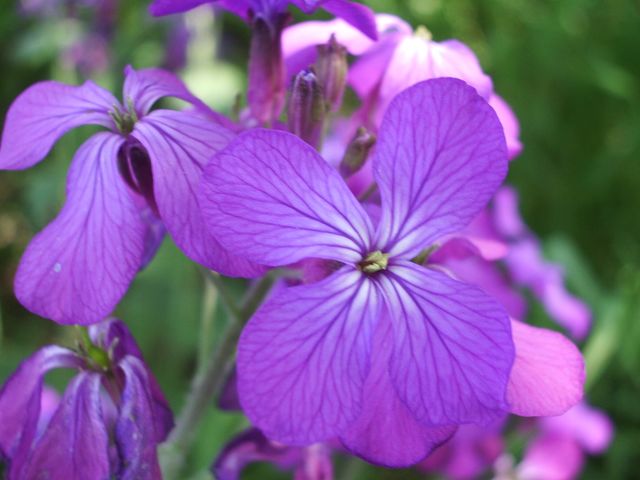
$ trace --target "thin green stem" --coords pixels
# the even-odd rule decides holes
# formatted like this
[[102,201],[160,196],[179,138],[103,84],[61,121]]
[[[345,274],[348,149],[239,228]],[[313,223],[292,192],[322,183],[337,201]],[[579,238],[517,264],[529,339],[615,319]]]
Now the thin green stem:
[[[236,306],[227,295],[225,290],[219,292],[221,298],[230,312],[238,312],[230,315],[231,320],[216,349],[198,371],[193,379],[191,392],[171,434],[162,449],[162,466],[165,480],[171,480],[179,478],[185,464],[188,452],[195,438],[198,424],[209,408],[213,399],[222,389],[224,382],[233,366],[236,343],[245,324],[258,307],[272,286],[276,277],[272,274],[267,274],[250,290],[240,308]],[[218,276],[214,283],[221,289],[227,288]],[[217,277],[212,273],[211,278]]]
[[211,276],[206,273],[203,276],[204,285],[203,286],[203,293],[200,328],[199,352],[198,361],[198,365],[203,365],[209,357],[211,350],[215,316],[215,312],[219,295]]

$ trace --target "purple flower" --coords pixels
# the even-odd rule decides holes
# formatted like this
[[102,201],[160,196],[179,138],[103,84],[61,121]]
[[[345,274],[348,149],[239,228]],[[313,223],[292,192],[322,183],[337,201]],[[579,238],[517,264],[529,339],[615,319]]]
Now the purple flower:
[[252,428],[241,433],[228,443],[218,457],[213,467],[213,471],[217,480],[240,480],[243,469],[249,464],[255,462],[269,462],[284,470],[294,470],[294,480],[333,480],[333,469],[329,449],[325,444],[317,444],[306,447],[288,447],[269,440],[258,429]]
[[[44,347],[22,363],[17,370],[7,381],[0,392],[0,459],[4,459],[8,480],[25,480],[35,478],[74,478],[150,480],[161,479],[156,451],[157,445],[164,440],[173,424],[171,411],[155,379],[144,363],[140,350],[124,324],[116,320],[110,320],[89,328],[91,342],[86,351],[81,353],[55,346]],[[50,370],[63,367],[77,369],[78,373],[71,381],[53,413],[44,408],[47,392],[43,384],[44,377]]]
[[[15,291],[18,298],[30,311],[61,323],[87,324],[99,321],[111,312],[140,268],[150,259],[161,242],[163,224],[177,244],[190,258],[224,274],[245,276],[260,272],[256,266],[227,253],[203,227],[195,191],[204,165],[210,156],[228,143],[234,134],[218,122],[224,121],[189,93],[179,79],[168,72],[155,69],[137,71],[127,67],[122,105],[107,91],[90,82],[78,87],[47,81],[32,86],[18,97],[8,111],[0,148],[0,168],[17,170],[30,167],[43,159],[56,141],[72,128],[90,124],[106,127],[109,131],[94,134],[78,150],[69,169],[66,203],[57,218],[32,240],[22,259],[15,278]],[[176,97],[196,105],[195,111],[149,110],[156,101],[165,96]]]
[[582,467],[586,454],[599,454],[606,450],[613,436],[613,426],[610,420],[604,413],[589,406],[585,403],[580,403],[561,416],[541,419],[539,433],[526,449],[523,460],[517,468],[518,477],[527,480],[570,480],[577,477]]
[[[581,398],[583,364],[574,345],[551,332],[523,334],[529,327],[513,326],[502,307],[478,288],[459,282],[438,271],[410,261],[439,238],[462,229],[484,206],[503,180],[508,165],[503,130],[492,108],[473,89],[456,79],[439,79],[418,84],[399,95],[390,106],[381,127],[372,165],[383,204],[377,227],[336,172],[308,145],[290,133],[256,129],[242,134],[214,158],[205,170],[201,202],[208,226],[228,249],[267,266],[283,266],[311,257],[339,262],[342,267],[317,283],[282,289],[267,300],[246,326],[239,343],[238,378],[240,399],[247,416],[270,439],[290,445],[307,445],[338,437],[351,452],[374,462],[400,467],[418,462],[453,433],[457,424],[489,423],[510,410],[526,415],[561,413]],[[542,339],[556,350],[535,349]]]

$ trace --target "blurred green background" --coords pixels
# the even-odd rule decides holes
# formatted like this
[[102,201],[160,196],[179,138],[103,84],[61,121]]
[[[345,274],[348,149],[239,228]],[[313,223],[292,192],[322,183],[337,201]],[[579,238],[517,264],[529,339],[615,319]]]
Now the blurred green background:
[[[588,371],[588,397],[591,403],[609,413],[616,425],[615,440],[605,455],[589,458],[582,479],[638,479],[637,466],[640,461],[640,160],[640,2],[629,0],[373,0],[365,2],[378,11],[398,14],[415,26],[426,25],[437,39],[458,38],[475,49],[485,70],[493,77],[497,91],[512,105],[521,122],[524,152],[511,166],[509,181],[519,189],[524,218],[543,241],[547,257],[566,266],[569,287],[592,307],[596,326],[584,346]],[[249,31],[240,21],[227,14],[215,19],[207,12],[157,20],[147,16],[145,0],[121,0],[115,9],[94,10],[77,1],[49,0],[3,0],[0,19],[0,120],[15,96],[32,83],[49,78],[76,84],[88,77],[117,92],[120,88],[122,67],[129,62],[137,68],[160,65],[178,69],[191,87],[216,109],[229,113],[236,95],[243,90]],[[12,297],[12,276],[28,240],[54,217],[64,198],[65,173],[73,152],[88,133],[81,129],[66,135],[45,161],[27,172],[0,172],[0,380],[4,379],[26,355],[47,342],[71,343],[74,332],[29,314]],[[172,404],[178,411],[199,356],[216,342],[216,327],[205,337],[199,334],[204,282],[196,266],[184,259],[169,239],[165,241],[156,259],[137,279],[116,313],[131,326]],[[244,427],[242,416],[212,411],[200,431],[198,447],[190,461],[193,473],[207,466],[230,433]],[[353,462],[339,466],[339,479],[347,468],[361,479],[425,478],[410,472],[390,472]],[[266,467],[252,467],[253,478],[288,478]],[[541,307],[532,308],[532,322],[548,324]],[[78,64],[77,42],[89,50],[89,57]],[[188,31],[191,39],[184,59],[178,47]],[[24,5],[37,5],[33,12]]]

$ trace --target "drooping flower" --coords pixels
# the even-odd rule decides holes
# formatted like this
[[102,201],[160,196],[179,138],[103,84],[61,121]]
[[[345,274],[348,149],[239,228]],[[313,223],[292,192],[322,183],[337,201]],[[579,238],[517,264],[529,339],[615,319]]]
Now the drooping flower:
[[[81,353],[57,346],[44,347],[24,361],[4,385],[0,393],[0,462],[4,462],[8,480],[26,480],[36,478],[69,479],[79,478],[133,480],[161,480],[156,450],[157,445],[164,440],[173,424],[172,414],[156,380],[145,364],[137,344],[124,324],[116,320],[109,320],[89,328],[90,342]],[[44,384],[44,376],[55,368],[69,368],[78,370],[77,375],[71,380],[53,413],[43,407],[47,390]]]
[[333,480],[333,469],[328,446],[321,444],[317,444],[306,447],[289,447],[272,441],[267,438],[257,429],[251,428],[241,433],[229,442],[217,458],[212,470],[218,480],[239,480],[242,472],[246,466],[254,462],[268,462],[284,470],[294,470],[294,480]]
[[442,236],[461,230],[487,203],[506,175],[507,157],[503,130],[492,108],[470,87],[457,79],[438,79],[418,84],[399,95],[392,103],[381,126],[373,160],[374,172],[382,202],[381,217],[376,227],[339,175],[311,147],[290,133],[256,129],[242,134],[211,160],[204,173],[201,202],[207,224],[227,249],[274,268],[314,257],[342,263],[342,267],[317,283],[282,289],[267,300],[249,322],[239,341],[238,378],[240,399],[247,416],[268,438],[289,445],[307,445],[338,437],[350,451],[373,462],[394,466],[410,465],[424,458],[433,448],[450,437],[460,423],[486,424],[510,411],[523,415],[561,414],[581,398],[584,365],[577,349],[562,336],[511,321],[501,306],[478,288],[458,281],[437,270],[410,261]]
[[287,8],[292,3],[307,13],[311,13],[320,7],[335,15],[343,18],[357,29],[374,39],[377,35],[373,12],[367,7],[358,3],[345,0],[195,0],[188,1],[176,0],[157,0],[149,6],[153,15],[164,15],[186,11],[205,3],[212,3],[232,12],[246,20],[252,26],[252,35],[249,59],[247,98],[251,117],[261,125],[270,125],[279,117],[285,102],[286,85],[284,64],[282,58],[281,35],[289,19]]
[[[230,256],[203,227],[195,191],[204,165],[211,155],[227,144],[234,134],[219,123],[224,121],[188,92],[178,78],[168,72],[155,69],[137,71],[127,67],[122,105],[107,91],[89,81],[78,88],[51,81],[38,83],[28,89],[17,98],[8,111],[0,146],[0,168],[15,170],[29,168],[44,158],[57,140],[69,130],[82,125],[99,125],[110,130],[92,135],[77,151],[70,167],[67,184],[67,200],[59,216],[32,240],[23,256],[15,278],[15,293],[23,305],[33,312],[61,323],[89,324],[100,320],[110,313],[123,295],[137,272],[153,255],[162,240],[164,226],[177,244],[190,258],[227,275],[249,275],[260,270],[245,260]],[[155,102],[164,96],[173,96],[193,104],[197,109],[192,111],[150,110]]]

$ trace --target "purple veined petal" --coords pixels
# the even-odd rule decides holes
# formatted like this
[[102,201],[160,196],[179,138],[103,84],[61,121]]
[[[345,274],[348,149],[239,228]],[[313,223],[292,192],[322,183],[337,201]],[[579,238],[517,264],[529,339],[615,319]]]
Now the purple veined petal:
[[206,119],[192,113],[163,110],[156,110],[136,124],[133,134],[143,145],[149,153],[152,167],[154,194],[162,220],[172,238],[188,257],[224,275],[253,277],[264,271],[261,267],[235,255],[224,249],[207,230],[204,223],[200,201],[197,194],[203,170],[210,157],[225,146],[234,137],[232,132]]
[[503,180],[507,171],[506,147],[501,125],[492,108],[470,87],[460,80],[448,78],[431,80],[419,84],[398,95],[387,111],[379,134],[373,159],[374,174],[382,196],[383,216],[378,228],[377,244],[380,249],[395,256],[411,258],[442,236],[461,230],[482,210]]
[[55,346],[48,346],[41,349],[23,361],[18,368],[5,383],[0,391],[0,453],[6,457],[19,461],[19,457],[27,453],[37,432],[37,428],[41,415],[44,376],[48,371],[56,368],[67,367],[71,368],[81,365],[82,361],[76,354],[67,349]]
[[154,16],[161,16],[185,12],[203,4],[212,2],[214,0],[154,0],[152,4],[149,7],[149,12]]
[[314,284],[287,288],[267,300],[245,327],[238,345],[238,385],[241,404],[249,419],[269,438],[290,445],[306,445],[332,438],[347,428],[358,416],[362,407],[362,389],[369,370],[371,339],[380,310],[380,300],[376,285],[357,270],[345,267],[324,280]]
[[508,151],[509,160],[512,160],[522,152],[523,147],[520,138],[520,126],[516,116],[512,109],[504,99],[493,92],[488,99],[489,103],[495,111],[503,127]]
[[67,200],[60,214],[41,232],[33,238],[22,257],[15,279],[15,293],[22,304],[32,312],[63,324],[90,324],[100,321],[111,312],[124,294],[141,265],[145,246],[146,228],[134,199],[134,194],[123,181],[118,171],[117,152],[124,139],[111,133],[98,133],[85,142],[76,153],[68,175]]
[[578,442],[583,449],[592,454],[598,454],[604,452],[607,448],[612,440],[614,427],[612,422],[608,416],[602,411],[589,406],[585,402],[581,402],[573,407],[564,414],[559,416],[547,417],[540,419],[543,431],[573,438]]
[[161,245],[165,237],[166,229],[162,222],[147,205],[146,208],[142,208],[140,212],[142,219],[147,225],[145,240],[144,242],[145,246],[140,268],[140,270],[145,269],[155,256]]
[[364,386],[362,411],[357,420],[348,426],[340,435],[340,440],[350,452],[372,463],[394,468],[408,467],[421,461],[437,447],[451,437],[458,426],[428,427],[420,424],[396,393],[389,371],[389,364],[394,348],[394,341],[391,323],[394,319],[390,319],[387,315],[383,315],[377,326],[373,339],[371,369]]
[[320,5],[323,9],[337,17],[341,18],[373,40],[378,40],[378,35],[374,12],[368,7],[360,3],[344,0],[327,0]]
[[232,123],[221,115],[213,111],[205,104],[191,93],[180,79],[174,73],[158,68],[152,68],[137,70],[128,65],[125,69],[125,80],[123,88],[123,98],[126,104],[131,99],[139,118],[147,114],[156,101],[164,97],[174,97],[192,104],[203,114],[224,126],[228,126]]
[[509,381],[507,396],[510,413],[522,416],[543,416],[560,415],[575,405],[582,399],[585,376],[585,369],[583,357],[575,345],[559,333],[531,326],[518,321],[511,321],[516,354]]
[[120,454],[122,465],[117,478],[121,480],[153,480],[161,478],[160,470],[157,453],[157,445],[164,440],[168,431],[158,431],[158,421],[154,417],[155,405],[152,391],[148,376],[148,370],[141,360],[133,356],[128,356],[118,365],[124,374],[125,383],[121,396],[119,413],[115,428],[115,438]]
[[255,427],[242,432],[227,444],[217,458],[211,469],[218,480],[240,480],[242,472],[247,465],[254,462],[270,462],[284,469],[292,468],[296,464],[302,461],[302,448],[285,446],[276,444],[268,439]]
[[526,449],[523,459],[516,471],[517,478],[524,480],[570,480],[576,478],[582,468],[584,461],[584,455],[576,441],[572,438],[550,434],[545,434],[533,440]]
[[110,319],[88,327],[88,332],[93,342],[105,350],[113,352],[114,363],[119,364],[128,357],[136,357],[145,369],[145,381],[150,392],[153,410],[152,416],[155,422],[155,431],[158,432],[157,442],[162,442],[174,425],[173,414],[158,382],[151,370],[147,367],[141,351],[136,341],[124,322],[117,319]]
[[89,124],[100,125],[111,129],[116,128],[108,112],[115,106],[119,106],[119,102],[107,91],[89,81],[80,86],[71,86],[52,81],[38,83],[30,87],[17,97],[8,110],[0,144],[0,168],[16,170],[29,168],[43,159],[58,139],[70,130],[79,126]]
[[514,359],[514,350],[509,319],[503,308],[494,300],[478,288],[455,280],[440,272],[422,267],[407,261],[395,261],[385,276],[380,276],[393,324],[394,350],[389,364],[391,378],[399,397],[422,425],[439,426],[466,423],[487,424],[495,420],[508,409],[506,398],[509,375]]
[[97,479],[104,480],[110,478],[110,468],[108,454],[108,435],[102,414],[101,401],[101,375],[96,373],[81,372],[73,379],[66,390],[59,407],[42,436],[35,446],[24,465],[11,464],[12,474],[19,468],[20,474],[10,478],[22,478],[26,479],[37,478],[46,478],[72,480]]
[[206,167],[201,192],[201,203],[209,229],[230,251],[266,265],[277,266],[291,264],[306,258],[321,258],[353,263],[358,262],[368,250],[372,228],[371,221],[337,172],[323,160],[313,148],[292,134],[270,130],[256,129],[240,135],[224,150],[216,155]]

